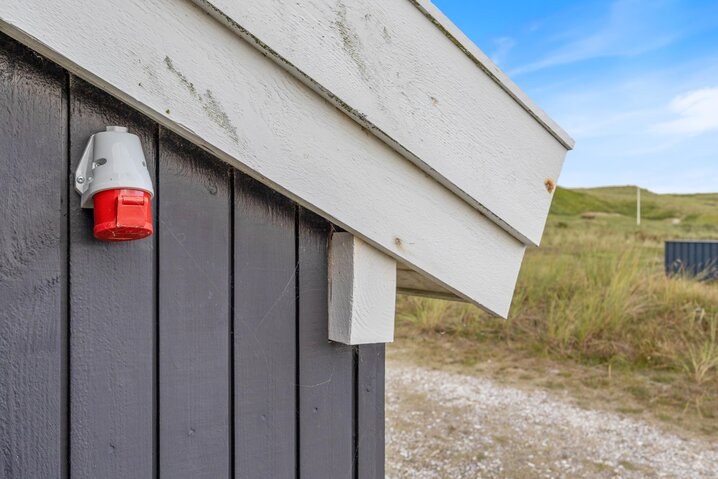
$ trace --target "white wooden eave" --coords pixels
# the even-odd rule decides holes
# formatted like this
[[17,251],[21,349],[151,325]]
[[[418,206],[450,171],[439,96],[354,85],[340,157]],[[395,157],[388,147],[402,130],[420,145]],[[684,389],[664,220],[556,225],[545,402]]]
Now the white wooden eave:
[[192,0],[198,5],[345,112],[423,170],[526,244],[539,245],[552,195],[546,191],[546,180],[556,181],[566,150],[573,146],[573,140],[539,108],[428,0],[349,0],[239,2],[232,0]]
[[526,245],[538,244],[552,197],[545,184],[556,180],[572,140],[501,73],[491,62],[428,2],[411,0],[341,0],[241,2],[225,0],[128,0],[120,5],[109,0],[61,1],[25,0],[0,3],[0,29],[49,57],[78,76],[115,95],[154,120],[335,223],[398,262],[398,290],[467,299],[496,314],[506,317]]

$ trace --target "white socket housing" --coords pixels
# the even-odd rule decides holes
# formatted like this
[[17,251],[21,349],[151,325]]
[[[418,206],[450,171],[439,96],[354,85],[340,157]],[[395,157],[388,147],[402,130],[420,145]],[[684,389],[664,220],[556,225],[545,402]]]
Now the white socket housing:
[[136,135],[129,133],[127,127],[113,126],[107,126],[105,131],[94,134],[90,138],[75,172],[75,189],[81,196],[81,208],[93,208],[93,198],[96,193],[112,189],[135,189],[147,192],[153,197],[154,192],[140,140]]

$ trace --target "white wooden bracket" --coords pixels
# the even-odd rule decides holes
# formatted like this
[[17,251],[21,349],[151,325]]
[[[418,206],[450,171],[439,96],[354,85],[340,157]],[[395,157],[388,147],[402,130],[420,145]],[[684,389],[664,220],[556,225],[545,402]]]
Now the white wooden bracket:
[[350,345],[393,342],[396,289],[396,261],[350,233],[333,233],[330,243],[329,252],[329,340]]

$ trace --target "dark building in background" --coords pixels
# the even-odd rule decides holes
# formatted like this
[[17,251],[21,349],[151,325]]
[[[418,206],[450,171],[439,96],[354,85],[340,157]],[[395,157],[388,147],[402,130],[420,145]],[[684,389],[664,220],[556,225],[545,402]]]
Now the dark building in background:
[[692,276],[702,280],[714,280],[718,279],[718,241],[666,241],[665,246],[665,266],[666,274],[670,276],[681,275]]

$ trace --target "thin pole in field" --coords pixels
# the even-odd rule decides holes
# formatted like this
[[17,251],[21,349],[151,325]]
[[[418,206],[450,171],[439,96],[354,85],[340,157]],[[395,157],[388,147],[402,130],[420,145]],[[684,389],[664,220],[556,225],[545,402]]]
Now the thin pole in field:
[[641,191],[640,187],[637,187],[637,210],[636,223],[639,227],[641,224]]

